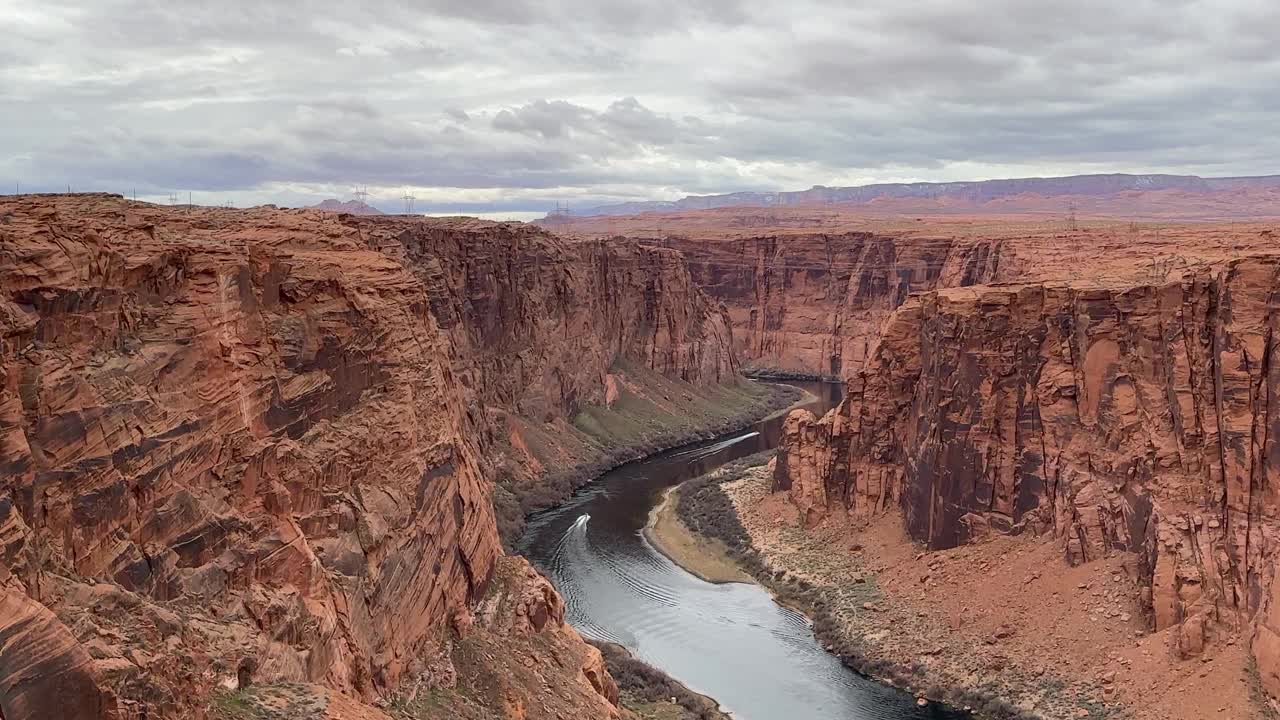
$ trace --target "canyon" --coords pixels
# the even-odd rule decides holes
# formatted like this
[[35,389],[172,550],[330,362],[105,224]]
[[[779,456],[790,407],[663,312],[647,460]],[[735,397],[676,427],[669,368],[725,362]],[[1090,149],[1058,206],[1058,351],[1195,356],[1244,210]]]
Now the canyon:
[[[631,717],[601,653],[575,631],[556,587],[512,551],[530,513],[561,504],[586,481],[629,459],[743,426],[794,399],[743,379],[741,374],[838,380],[845,398],[822,417],[801,409],[787,416],[777,460],[728,494],[773,574],[808,578],[779,547],[820,541],[822,561],[835,588],[879,572],[874,613],[906,629],[932,610],[908,604],[948,577],[1006,589],[981,602],[1029,608],[1002,618],[934,602],[1031,659],[1053,651],[1035,644],[1035,614],[1080,591],[1128,605],[1121,639],[1141,638],[1143,652],[1168,651],[1162,678],[1199,659],[1236,674],[1216,688],[1246,696],[1250,677],[1265,699],[1280,696],[1280,596],[1275,564],[1273,349],[1280,257],[1268,222],[1199,224],[997,215],[869,216],[831,208],[730,208],[528,225],[307,210],[158,207],[109,195],[73,194],[0,199],[0,718],[26,720],[58,701],[69,718],[246,717],[273,712],[336,718]],[[1132,710],[1144,701],[1110,682],[1097,707]],[[1064,628],[1083,617],[1069,602],[1057,617]]]
[[[558,469],[578,483],[597,466],[685,437],[661,408],[700,407],[709,426],[764,409],[770,399],[739,381],[727,318],[694,284],[677,252],[624,240],[571,245],[529,226],[279,209],[165,208],[106,195],[66,195],[0,199],[0,661],[0,716],[10,720],[42,717],[56,703],[66,718],[214,717],[302,708],[330,717],[430,717],[446,699],[458,717],[493,707],[512,717],[624,716],[601,655],[564,622],[563,603],[552,586],[519,558],[504,554],[494,507],[496,466],[515,456],[511,492],[531,494]],[[461,677],[486,691],[480,700],[455,691]],[[635,421],[628,434],[610,424],[611,410]],[[647,411],[639,421],[616,406]],[[560,479],[552,499],[574,484]]]
[[[777,573],[795,572],[801,547],[848,545],[853,562],[808,579],[835,587],[868,567],[863,545],[900,558],[897,569],[878,564],[886,585],[916,565],[928,588],[940,583],[935,565],[960,551],[977,555],[953,569],[1002,588],[1016,574],[1007,595],[981,602],[1050,606],[1075,586],[1038,597],[1040,572],[1096,588],[1122,577],[1125,590],[1114,592],[1135,635],[1150,633],[1180,662],[1231,655],[1236,678],[1223,686],[1234,697],[1248,697],[1251,682],[1273,699],[1280,691],[1276,620],[1274,458],[1273,357],[1280,250],[1269,222],[1199,224],[993,215],[889,217],[824,208],[742,208],[549,222],[574,235],[621,233],[682,250],[703,289],[726,302],[743,366],[771,375],[833,378],[845,384],[845,400],[822,418],[802,409],[792,413],[764,495],[751,491],[736,500]],[[1163,717],[1196,717],[1195,682],[1161,688]],[[1021,638],[1000,644],[1024,651],[1029,664],[1055,649]],[[1026,552],[1053,564],[1032,574],[1008,556]],[[1093,610],[1063,611],[1060,627],[1095,620]],[[805,533],[782,542],[774,523],[794,524]],[[926,616],[908,583],[896,598]],[[1032,618],[1011,611],[1003,622],[1036,626]],[[1097,639],[1096,657],[1124,651]],[[999,545],[1006,536],[1027,539],[1029,547]],[[1036,543],[1049,543],[1058,559],[1048,560]],[[1180,671],[1175,662],[1160,667],[1164,678]],[[1140,713],[1146,698],[1123,698]],[[981,555],[987,546],[1003,548],[995,558]],[[987,591],[963,586],[973,599]]]

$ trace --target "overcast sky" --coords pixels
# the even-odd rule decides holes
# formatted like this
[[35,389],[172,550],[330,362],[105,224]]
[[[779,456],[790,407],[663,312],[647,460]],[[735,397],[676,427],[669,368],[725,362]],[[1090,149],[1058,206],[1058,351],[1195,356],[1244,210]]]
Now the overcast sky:
[[789,0],[645,0],[479,0],[310,2],[209,0],[0,0],[0,182],[38,190],[109,190],[154,199],[191,191],[199,202],[302,204],[328,197],[349,198],[355,185],[368,185],[376,205],[394,211],[406,186],[414,189],[418,209],[439,212],[543,211],[559,200],[578,206],[628,199],[671,199],[688,194],[909,180],[950,180],[1108,171],[1269,174],[1280,170],[1280,53],[1275,51],[1280,5],[1276,0],[972,0]]

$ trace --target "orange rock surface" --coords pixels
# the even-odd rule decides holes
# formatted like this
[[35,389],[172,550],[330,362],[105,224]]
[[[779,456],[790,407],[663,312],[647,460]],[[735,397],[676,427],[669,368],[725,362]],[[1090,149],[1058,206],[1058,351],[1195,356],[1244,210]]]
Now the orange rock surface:
[[549,226],[569,237],[584,238],[623,234],[682,251],[699,286],[725,304],[732,320],[736,351],[746,369],[847,379],[857,374],[870,356],[886,320],[912,293],[952,287],[1012,282],[1088,280],[1095,283],[1123,285],[1260,250],[1274,244],[1269,223],[1209,225],[1175,224],[1104,217],[1067,218],[1063,215],[921,215],[875,214],[830,208],[733,208],[697,212],[564,219]]
[[1277,320],[1280,255],[1256,254],[1144,284],[1042,283],[943,289],[911,298],[889,319],[875,353],[849,382],[847,400],[821,421],[802,411],[789,416],[775,478],[812,526],[832,512],[861,520],[900,507],[912,537],[931,548],[951,548],[992,532],[1051,534],[1059,538],[1066,562],[1079,565],[1123,550],[1139,553],[1148,625],[1157,631],[1176,626],[1177,651],[1185,658],[1201,654],[1206,644],[1237,635],[1248,636],[1266,689],[1280,693],[1280,650],[1275,595],[1276,496],[1269,479],[1276,471],[1275,434],[1280,418],[1270,399],[1280,379],[1272,362]]
[[[71,693],[64,717],[179,717],[198,711],[214,689],[287,681],[321,685],[355,701],[370,701],[423,674],[421,657],[483,599],[502,552],[495,526],[485,446],[495,434],[490,409],[565,417],[589,402],[603,402],[610,364],[621,357],[693,383],[714,383],[735,373],[724,316],[692,284],[676,253],[624,241],[571,246],[532,228],[471,221],[363,218],[314,210],[162,208],[103,195],[5,197],[0,203],[0,589],[0,713],[8,720],[42,717],[50,697]],[[617,694],[596,655],[566,628],[565,647],[585,659],[567,675],[582,701],[613,707]],[[540,600],[523,604],[533,632],[563,627],[559,599],[543,579]]]

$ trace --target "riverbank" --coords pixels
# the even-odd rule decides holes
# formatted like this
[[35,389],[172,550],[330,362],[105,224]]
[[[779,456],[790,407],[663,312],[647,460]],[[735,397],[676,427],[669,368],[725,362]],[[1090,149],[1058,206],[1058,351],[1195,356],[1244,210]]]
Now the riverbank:
[[666,490],[661,501],[650,513],[650,519],[643,531],[644,537],[656,550],[687,571],[709,583],[755,582],[729,555],[726,546],[720,540],[690,531],[679,518],[677,511],[681,485]]
[[753,466],[727,473],[712,473],[693,493],[686,489],[678,513],[692,529],[722,539],[733,557],[784,601],[806,609],[823,644],[851,667],[868,676],[991,718],[1188,720],[1212,717],[1236,720],[1263,716],[1251,703],[1242,640],[1215,649],[1202,661],[1177,661],[1164,634],[1146,634],[1138,607],[1134,559],[1123,555],[1074,568],[1067,568],[1053,539],[999,536],[951,551],[922,552],[909,541],[896,518],[887,516],[862,529],[842,523],[801,530],[797,513],[783,494],[770,494],[771,472],[758,455]]
[[496,476],[494,503],[500,534],[509,550],[522,532],[528,515],[563,504],[577,489],[614,468],[672,448],[736,432],[814,397],[796,386],[741,378],[735,383],[698,387],[628,363],[620,363],[612,376],[613,395],[606,405],[584,407],[570,422],[535,423],[516,416],[507,416],[508,430],[495,464]]
[[[744,570],[731,555],[727,546],[719,539],[690,530],[680,518],[678,512],[680,494],[685,483],[666,490],[659,504],[653,508],[643,532],[645,538],[653,548],[676,564],[697,577],[709,583],[755,582],[754,578]],[[810,392],[802,390],[803,395],[793,403],[772,413],[762,420],[768,420],[784,415],[792,410],[815,402],[819,399]],[[769,451],[751,462],[762,459],[773,452]]]
[[590,644],[600,650],[610,674],[618,685],[622,706],[644,720],[731,720],[731,716],[721,711],[718,704],[714,699],[698,693],[656,668],[636,658],[624,647],[618,644],[588,640]]

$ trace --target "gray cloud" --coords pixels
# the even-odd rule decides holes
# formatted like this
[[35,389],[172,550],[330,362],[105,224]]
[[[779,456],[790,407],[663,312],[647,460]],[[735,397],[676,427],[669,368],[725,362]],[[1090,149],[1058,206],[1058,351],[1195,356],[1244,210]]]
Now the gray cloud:
[[596,0],[441,0],[413,5],[387,0],[350,4],[319,2],[55,0],[37,4],[0,0],[8,28],[0,59],[0,186],[131,190],[153,195],[188,189],[216,198],[309,200],[367,184],[390,198],[409,185],[429,208],[540,209],[550,202],[670,198],[684,194],[907,179],[940,180],[1085,171],[1155,171],[1242,174],[1277,172],[1280,142],[1271,130],[1280,111],[1280,68],[1269,33],[1280,24],[1280,6],[1270,0],[1101,1],[993,0],[980,6],[947,0],[850,4],[836,0],[798,0],[784,7],[759,0],[613,2]]

